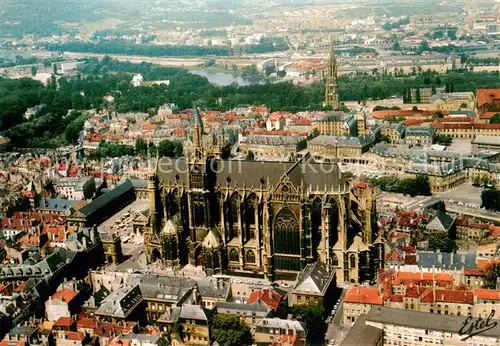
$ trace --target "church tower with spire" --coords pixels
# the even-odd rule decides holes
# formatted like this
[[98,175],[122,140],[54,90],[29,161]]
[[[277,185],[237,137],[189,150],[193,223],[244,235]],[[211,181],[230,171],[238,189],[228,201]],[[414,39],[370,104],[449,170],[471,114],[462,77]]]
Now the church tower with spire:
[[330,51],[328,69],[326,80],[325,99],[325,105],[330,105],[334,110],[338,110],[340,107],[338,86],[337,79],[337,62],[334,51],[334,46],[332,42]]
[[200,113],[198,108],[194,105],[192,110],[193,124],[192,136],[193,140],[194,152],[194,160],[198,162],[202,160],[203,156],[203,142],[202,144],[203,136],[203,125]]

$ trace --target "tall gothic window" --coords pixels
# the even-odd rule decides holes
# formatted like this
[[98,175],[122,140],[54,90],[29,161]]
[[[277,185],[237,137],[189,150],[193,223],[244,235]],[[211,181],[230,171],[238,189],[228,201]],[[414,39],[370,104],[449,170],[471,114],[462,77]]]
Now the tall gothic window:
[[166,239],[164,243],[164,255],[167,260],[173,260],[177,258],[177,242],[175,238],[170,238],[172,239]]
[[329,246],[332,247],[337,243],[338,239],[339,212],[336,201],[333,197],[332,199],[330,199],[331,208],[329,212],[329,216],[330,220],[329,225]]
[[351,254],[350,257],[350,268],[356,268],[356,256],[353,254]]
[[178,195],[178,190],[174,190],[174,192],[173,192],[169,195],[168,204],[167,209],[168,207],[168,217],[170,218],[179,212],[180,201]]
[[204,184],[203,169],[202,167],[198,165],[194,165],[191,169],[191,176],[190,178],[191,182],[191,186],[195,188],[204,188]]
[[233,248],[232,248],[229,253],[229,260],[233,262],[238,262],[239,260],[239,255],[237,250]]
[[323,201],[318,197],[314,199],[312,204],[311,217],[311,223],[312,245],[313,256],[315,260],[318,258],[318,254],[317,249],[321,241],[321,237],[322,215],[322,207]]
[[338,259],[335,253],[332,253],[332,257],[331,255],[332,261],[332,265],[334,266],[338,266]]
[[205,210],[203,202],[195,202],[194,205],[194,225],[198,227],[203,226],[204,226],[205,222]]
[[256,223],[255,214],[257,199],[256,201],[256,196],[253,194],[249,196],[250,197],[246,200],[244,213],[245,217],[245,241],[248,241],[250,239],[255,238],[255,232],[254,234]]
[[282,208],[276,216],[275,220],[274,229],[274,244],[276,252],[282,253],[293,254],[300,254],[300,238],[299,225],[296,217],[292,211],[288,208]]
[[210,268],[214,268],[213,257],[212,252],[210,251],[206,251],[205,254],[205,267]]
[[238,212],[239,200],[239,196],[236,192],[230,199],[229,203],[229,207],[228,224],[230,232],[230,239],[234,238],[238,236]]
[[249,263],[255,263],[255,259],[256,260],[254,252],[252,250],[248,250],[246,254],[246,262]]

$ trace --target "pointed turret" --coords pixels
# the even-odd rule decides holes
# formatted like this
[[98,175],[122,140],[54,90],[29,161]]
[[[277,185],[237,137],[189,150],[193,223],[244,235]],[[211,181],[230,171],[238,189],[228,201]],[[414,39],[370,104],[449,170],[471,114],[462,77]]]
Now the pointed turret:
[[328,71],[326,79],[325,100],[325,105],[330,105],[334,110],[338,110],[340,107],[338,87],[337,80],[337,61],[335,55],[333,41],[332,41],[329,58]]
[[192,114],[193,127],[197,127],[203,131],[203,124],[200,113],[198,107],[194,104],[193,103]]
[[158,191],[157,180],[158,164],[159,159],[157,155],[155,162],[154,168],[151,167],[151,164],[149,164],[148,181],[148,188],[150,204],[150,223],[151,231],[154,233],[158,232],[160,227],[159,221],[158,210],[157,211],[158,205],[157,199]]
[[192,113],[191,115],[191,119],[193,126],[192,133],[193,137],[194,155],[195,160],[201,160],[203,155],[202,148],[203,125],[200,113],[196,105],[193,105]]

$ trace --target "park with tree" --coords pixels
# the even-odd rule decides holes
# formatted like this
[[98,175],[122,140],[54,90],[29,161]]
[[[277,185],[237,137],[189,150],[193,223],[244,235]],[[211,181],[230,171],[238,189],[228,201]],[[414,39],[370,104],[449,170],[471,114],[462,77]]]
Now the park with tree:
[[[205,77],[197,76],[182,68],[165,67],[143,62],[139,64],[118,61],[106,56],[101,60],[88,58],[77,76],[58,76],[54,74],[47,86],[27,78],[14,80],[0,79],[0,131],[5,131],[14,147],[53,147],[74,143],[83,124],[81,115],[68,115],[70,110],[82,112],[86,110],[108,108],[119,113],[134,112],[155,113],[158,108],[166,103],[175,103],[180,111],[192,107],[193,102],[197,102],[200,108],[227,111],[239,106],[257,104],[266,106],[275,111],[286,111],[295,112],[311,110],[328,110],[323,106],[324,90],[324,82],[317,82],[306,86],[287,83],[241,86],[234,85],[219,87],[212,85]],[[474,91],[480,87],[500,87],[498,73],[455,73],[439,76],[433,73],[425,71],[414,77],[395,77],[389,73],[374,76],[367,74],[359,74],[339,77],[339,91],[341,100],[355,100],[382,99],[394,96],[405,96],[409,89],[429,82],[438,85],[452,85],[456,91]],[[140,73],[147,81],[162,80],[170,80],[170,86],[158,85],[135,87],[130,84],[133,75]],[[41,104],[47,105],[41,112],[31,119],[24,119],[23,115],[25,110]],[[113,96],[113,102],[106,101],[105,96]]]

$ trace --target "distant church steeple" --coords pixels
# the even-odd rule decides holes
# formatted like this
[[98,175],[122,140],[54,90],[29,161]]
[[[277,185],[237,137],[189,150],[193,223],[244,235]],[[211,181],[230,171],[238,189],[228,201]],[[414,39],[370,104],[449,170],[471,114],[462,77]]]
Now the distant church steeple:
[[330,105],[334,110],[338,110],[340,107],[338,87],[337,80],[337,62],[334,51],[334,46],[332,41],[329,58],[328,70],[326,79],[325,100],[325,105]]

